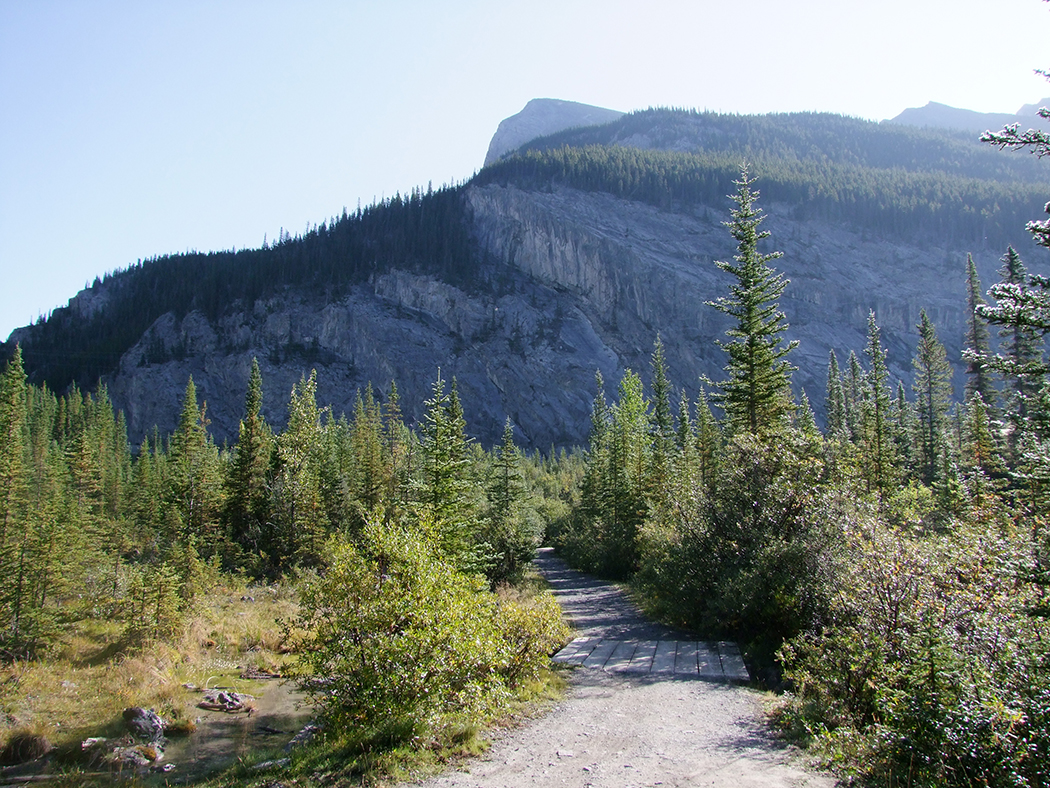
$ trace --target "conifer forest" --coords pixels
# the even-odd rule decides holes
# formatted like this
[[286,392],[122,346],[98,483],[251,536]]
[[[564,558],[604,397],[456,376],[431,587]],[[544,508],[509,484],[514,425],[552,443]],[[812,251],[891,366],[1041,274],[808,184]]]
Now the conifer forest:
[[[20,348],[13,348],[0,381],[0,651],[9,677],[69,653],[71,637],[92,637],[106,656],[140,654],[182,642],[217,588],[279,588],[295,600],[275,629],[284,673],[295,677],[331,730],[369,731],[369,744],[454,738],[464,720],[497,716],[548,670],[548,657],[570,638],[551,594],[529,586],[531,556],[544,543],[587,572],[626,582],[652,617],[707,638],[739,641],[755,684],[781,695],[771,724],[845,774],[880,785],[1041,786],[1050,776],[1050,377],[1044,341],[1050,329],[1050,279],[1029,273],[1017,249],[1004,244],[998,282],[981,283],[972,259],[966,267],[965,391],[953,391],[950,361],[933,320],[921,313],[910,386],[890,377],[877,314],[870,313],[865,352],[829,358],[822,425],[791,383],[799,359],[778,301],[791,283],[776,271],[776,239],[762,230],[764,191],[816,190],[806,209],[843,222],[863,210],[873,229],[905,223],[904,232],[962,232],[959,217],[997,202],[1018,215],[1031,209],[1036,185],[1010,182],[1007,159],[999,192],[985,194],[965,178],[947,179],[946,199],[905,215],[898,209],[920,175],[898,173],[899,183],[852,177],[868,166],[764,170],[761,154],[743,168],[731,152],[692,157],[611,147],[565,147],[555,137],[476,176],[562,179],[669,203],[690,191],[732,188],[732,210],[725,221],[737,254],[717,264],[732,284],[709,303],[731,323],[722,340],[726,373],[690,399],[666,369],[662,339],[654,334],[650,367],[594,383],[589,445],[547,454],[519,450],[509,418],[501,443],[486,448],[471,439],[455,383],[437,370],[422,422],[406,426],[395,379],[359,391],[353,413],[334,413],[317,401],[317,376],[304,376],[288,395],[286,427],[275,430],[261,414],[264,379],[254,365],[236,442],[217,446],[192,378],[186,381],[176,430],[129,445],[126,423],[101,386],[86,387],[103,369],[52,366],[29,381]],[[312,276],[332,287],[366,274],[376,238],[395,249],[394,263],[445,266],[448,274],[470,279],[469,241],[438,215],[461,210],[454,189],[412,195],[319,228],[305,242],[256,251],[258,277],[237,278],[224,255],[190,261],[214,280],[214,298],[249,297],[283,279]],[[164,299],[190,305],[187,271],[163,260],[133,271],[143,313],[97,338],[104,353],[119,353]],[[988,139],[994,146],[1047,154],[1050,137],[1008,129]],[[334,260],[336,245],[361,265],[338,270],[297,264],[293,252]],[[1050,249],[1050,223],[1028,217],[1027,229],[1042,252]],[[56,347],[82,340],[57,324],[44,338]],[[172,277],[171,286],[149,286],[146,271]],[[19,691],[13,678],[0,693],[8,706]],[[800,140],[811,132],[802,117],[792,127]]]

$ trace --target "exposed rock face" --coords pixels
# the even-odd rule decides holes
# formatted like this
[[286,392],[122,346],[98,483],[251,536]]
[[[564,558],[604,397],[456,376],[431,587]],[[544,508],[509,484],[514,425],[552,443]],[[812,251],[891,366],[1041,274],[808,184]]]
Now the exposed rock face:
[[1009,124],[1018,123],[1024,128],[1030,127],[1037,119],[1037,112],[1040,107],[1050,106],[1050,97],[1037,104],[1024,105],[1016,114],[998,113],[984,113],[957,108],[931,101],[921,108],[908,108],[895,117],[884,122],[916,126],[947,128],[981,133],[986,130],[998,130]]
[[621,117],[624,113],[617,111],[575,102],[553,99],[533,99],[519,113],[501,121],[491,141],[484,163],[487,166],[508,153],[515,151],[522,145],[536,138],[579,126],[587,126],[608,123]]
[[[215,325],[193,312],[180,321],[163,315],[123,358],[119,372],[108,381],[111,398],[127,413],[130,433],[136,441],[158,424],[163,433],[173,429],[187,378],[192,374],[217,440],[235,441],[253,355],[259,358],[265,389],[264,413],[271,423],[283,425],[292,384],[316,367],[319,404],[331,406],[333,414],[352,413],[356,393],[371,382],[382,397],[395,379],[408,423],[419,421],[439,368],[444,379],[456,378],[471,433],[488,446],[498,441],[505,417],[512,420],[520,444],[541,448],[586,443],[595,371],[600,370],[612,394],[626,366],[649,378],[649,359],[657,332],[665,343],[671,379],[695,398],[701,375],[720,381],[726,357],[715,341],[724,338],[726,318],[705,303],[727,293],[728,279],[713,263],[736,252],[723,223],[729,210],[699,207],[691,213],[674,213],[607,195],[560,188],[538,192],[493,185],[468,189],[475,237],[495,262],[488,274],[496,291],[467,292],[435,279],[397,271],[378,277],[335,303],[297,292],[257,303],[253,310],[233,311]],[[774,264],[792,280],[780,303],[791,325],[788,336],[802,341],[790,359],[799,369],[794,378],[820,412],[824,397],[828,350],[834,349],[843,365],[850,350],[863,352],[868,312],[874,308],[888,350],[891,375],[909,382],[920,309],[926,308],[952,358],[958,359],[964,327],[966,250],[902,245],[831,224],[795,220],[776,204],[763,204],[772,236],[766,249],[785,252]],[[994,281],[998,254],[974,252],[984,282]]]

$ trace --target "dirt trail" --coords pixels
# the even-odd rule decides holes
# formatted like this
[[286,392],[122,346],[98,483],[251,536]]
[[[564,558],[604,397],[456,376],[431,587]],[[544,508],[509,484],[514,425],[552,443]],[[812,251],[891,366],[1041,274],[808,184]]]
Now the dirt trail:
[[[630,788],[637,786],[709,786],[730,788],[807,786],[830,788],[836,783],[829,776],[808,771],[769,735],[762,722],[760,695],[747,688],[689,678],[657,679],[650,676],[631,676],[581,668],[574,671],[568,696],[549,713],[521,728],[502,733],[485,756],[465,763],[460,769],[421,783],[427,788],[524,788],[535,786]],[[536,559],[578,635],[647,639],[676,638],[682,634],[647,621],[617,588],[572,570],[545,549]]]

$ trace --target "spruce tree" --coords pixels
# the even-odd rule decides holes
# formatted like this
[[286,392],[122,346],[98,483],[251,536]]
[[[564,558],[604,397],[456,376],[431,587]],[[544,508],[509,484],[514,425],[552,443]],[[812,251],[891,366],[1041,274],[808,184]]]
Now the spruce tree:
[[416,499],[421,521],[428,523],[446,556],[463,567],[469,567],[476,557],[472,551],[474,531],[476,527],[473,471],[469,451],[469,444],[455,382],[450,393],[439,371],[432,388],[432,397],[425,402],[426,409],[421,429],[422,464]]
[[316,404],[316,370],[311,370],[310,376],[301,378],[291,391],[286,429],[277,438],[277,472],[275,481],[279,510],[276,520],[280,526],[269,537],[270,552],[278,568],[290,561],[301,566],[315,565],[320,561],[322,544],[329,526],[322,507],[319,457],[322,440],[321,410]]
[[915,374],[913,389],[916,395],[916,406],[919,435],[918,440],[920,476],[925,484],[932,485],[943,465],[940,457],[946,450],[944,435],[948,428],[947,415],[952,394],[951,371],[943,345],[938,340],[935,328],[923,309],[920,314],[919,341],[913,363]]
[[731,275],[730,295],[708,303],[737,322],[726,331],[729,341],[718,343],[730,355],[726,368],[729,378],[720,384],[721,391],[715,398],[726,414],[727,427],[734,432],[747,432],[753,435],[779,429],[793,409],[790,390],[790,374],[794,368],[784,359],[797,344],[795,340],[781,347],[781,336],[788,327],[777,301],[789,282],[769,266],[769,262],[782,256],[780,252],[759,253],[759,242],[770,234],[758,229],[765,216],[754,204],[759,194],[752,189],[753,181],[744,167],[733,198],[736,206],[731,212],[732,221],[724,223],[739,246],[733,262],[717,261],[716,265]]
[[206,403],[198,406],[196,388],[191,375],[185,391],[178,425],[170,440],[168,492],[169,538],[186,544],[195,543],[205,556],[210,556],[223,549],[218,529],[222,500],[222,474],[217,451],[207,431]]
[[832,349],[829,353],[829,360],[826,387],[825,404],[827,423],[827,435],[832,438],[839,438],[848,435],[848,430],[845,397],[840,373],[835,353]]
[[225,515],[231,541],[248,554],[258,557],[264,524],[268,518],[269,486],[268,476],[273,445],[272,433],[261,412],[263,397],[262,378],[257,359],[253,357],[250,371],[243,416],[239,424],[238,442],[235,447],[227,478],[227,493]]
[[979,309],[986,304],[982,294],[980,282],[972,255],[967,255],[967,327],[964,342],[964,358],[967,364],[967,379],[964,396],[967,402],[976,394],[980,396],[986,407],[994,407],[996,393],[991,374],[987,364],[987,359],[990,354],[989,331],[986,322]]
[[888,370],[886,364],[886,354],[881,342],[881,332],[876,322],[875,315],[871,310],[868,322],[868,341],[865,351],[871,366],[865,378],[866,394],[863,405],[864,413],[864,436],[866,447],[867,477],[870,489],[882,493],[889,489],[895,470],[894,454],[890,431],[890,396],[888,386]]
[[20,617],[24,599],[22,578],[25,567],[25,548],[28,531],[28,475],[27,450],[29,441],[27,417],[27,387],[20,346],[16,346],[15,353],[7,364],[0,382],[0,632],[8,647],[21,645]]
[[649,482],[650,494],[654,499],[662,495],[666,487],[668,475],[668,467],[675,440],[675,434],[670,402],[671,389],[667,374],[666,361],[663,344],[658,334],[655,342],[652,357],[652,376],[653,406],[650,422],[650,430],[652,434],[652,458]]
[[26,380],[20,346],[16,345],[15,352],[6,365],[0,384],[0,559],[5,548],[8,534],[25,514],[27,487],[26,455],[28,440]]

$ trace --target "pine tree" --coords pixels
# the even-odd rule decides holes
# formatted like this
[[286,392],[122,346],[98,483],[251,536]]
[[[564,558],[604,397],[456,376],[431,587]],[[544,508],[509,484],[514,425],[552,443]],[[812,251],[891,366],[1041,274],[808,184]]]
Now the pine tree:
[[869,488],[882,493],[889,489],[895,470],[893,447],[889,427],[890,396],[887,384],[888,376],[885,351],[881,344],[881,333],[872,310],[869,314],[868,329],[868,341],[865,351],[871,366],[865,378],[866,394],[864,405],[864,436],[866,447],[867,476]]
[[666,361],[663,343],[658,335],[655,341],[652,357],[652,376],[653,405],[650,427],[652,435],[652,456],[649,483],[651,497],[655,499],[662,495],[666,488],[668,476],[668,468],[675,440],[675,434],[670,402],[670,384],[667,377]]
[[827,419],[827,435],[832,438],[840,438],[848,435],[848,428],[845,397],[843,389],[841,376],[834,350],[830,350],[829,357],[825,401],[825,408]]
[[239,424],[238,442],[235,447],[227,476],[225,517],[231,541],[243,551],[256,557],[259,553],[264,525],[269,517],[269,484],[268,473],[272,462],[273,435],[261,412],[263,400],[262,376],[257,359],[253,357],[250,371],[243,416]]
[[0,384],[0,558],[6,546],[8,535],[24,515],[27,495],[26,460],[28,437],[26,387],[26,377],[23,366],[20,346],[16,345],[15,352],[6,365]]
[[852,349],[848,358],[848,375],[844,383],[844,402],[850,439],[855,444],[861,443],[863,439],[863,428],[865,387],[865,374],[857,356]]
[[603,518],[605,512],[608,453],[609,410],[604,393],[604,379],[598,369],[595,374],[596,393],[592,402],[591,421],[586,469],[581,487],[581,512],[587,525],[592,527]]
[[1042,329],[1038,327],[1038,299],[1028,287],[1029,277],[1021,258],[1011,245],[1002,259],[1003,264],[999,271],[1001,280],[988,291],[996,301],[995,305],[978,307],[975,311],[990,322],[1000,326],[999,334],[1002,339],[1000,356],[989,360],[989,365],[1005,377],[1010,394],[1010,416],[1014,423],[1015,433],[1022,429],[1028,410],[1028,403],[1035,396],[1046,370],[1042,362],[1038,338]]
[[23,366],[20,346],[16,346],[15,353],[6,365],[0,384],[0,633],[0,642],[7,641],[7,647],[22,647],[21,614],[25,603],[24,575],[26,564],[25,550],[29,531],[27,450],[29,445],[26,377]]
[[207,431],[206,403],[198,406],[195,385],[191,375],[185,391],[178,425],[170,440],[168,492],[169,538],[186,543],[194,542],[207,557],[225,549],[218,529],[222,500],[222,472],[217,451]]
[[422,458],[421,477],[416,498],[421,521],[428,522],[446,555],[463,566],[469,566],[477,556],[472,553],[476,511],[471,461],[462,410],[454,380],[451,393],[447,392],[439,370],[430,398],[425,403],[426,409],[421,430],[421,448]]
[[710,488],[716,480],[721,461],[722,447],[722,432],[710,409],[705,390],[701,386],[695,408],[696,418],[695,428],[696,440],[696,448],[699,465],[700,477],[705,488]]
[[941,458],[946,450],[944,434],[948,428],[947,413],[952,394],[951,371],[945,350],[937,338],[935,328],[923,309],[920,314],[919,341],[913,363],[915,374],[913,389],[916,395],[916,406],[919,434],[918,439],[920,476],[925,484],[930,485],[937,479],[938,471],[943,465]]
[[649,404],[645,398],[641,379],[630,370],[626,370],[618,389],[618,401],[612,405],[608,441],[608,468],[606,489],[609,499],[606,509],[603,571],[611,577],[629,577],[637,568],[640,528],[648,512],[646,484],[651,451],[648,427],[649,421]]
[[320,561],[323,541],[328,529],[321,498],[319,453],[322,442],[321,411],[316,404],[316,370],[311,370],[310,376],[302,378],[291,390],[287,428],[277,438],[276,504],[280,510],[275,519],[278,526],[267,538],[268,552],[277,569],[290,562],[300,566],[314,566]]
[[982,294],[980,282],[972,255],[967,255],[967,328],[964,340],[964,358],[967,364],[967,379],[964,398],[967,402],[976,394],[980,395],[986,407],[994,406],[996,393],[991,374],[987,364],[987,359],[990,354],[989,331],[986,322],[978,309],[986,304]]
[[733,199],[737,206],[731,213],[732,221],[725,223],[739,247],[733,262],[716,262],[717,266],[731,275],[730,295],[708,303],[735,320],[737,324],[726,331],[730,341],[718,343],[729,354],[728,379],[722,383],[716,401],[725,411],[728,429],[735,432],[745,431],[755,435],[782,427],[784,417],[793,411],[790,390],[790,374],[794,369],[784,358],[797,344],[796,340],[780,347],[781,336],[788,326],[777,302],[789,282],[767,264],[782,253],[761,254],[758,249],[759,242],[770,234],[758,229],[764,217],[754,204],[758,196],[745,166]]

